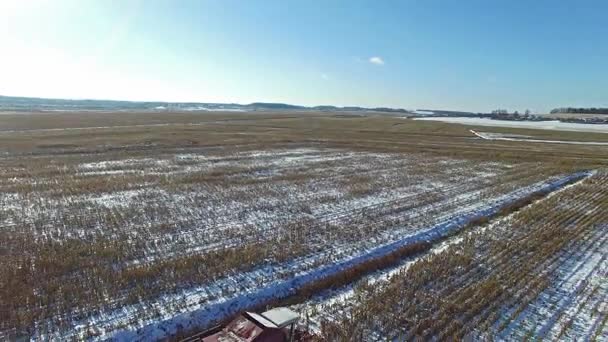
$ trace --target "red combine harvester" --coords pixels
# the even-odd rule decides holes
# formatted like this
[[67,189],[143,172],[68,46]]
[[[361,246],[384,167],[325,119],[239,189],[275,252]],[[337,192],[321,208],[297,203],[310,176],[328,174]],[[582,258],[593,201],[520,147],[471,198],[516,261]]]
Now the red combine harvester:
[[278,307],[259,314],[251,312],[245,312],[239,316],[223,328],[216,328],[191,337],[184,340],[181,342],[192,342],[196,341],[203,342],[283,342],[310,341],[310,336],[305,332],[299,331],[295,328],[299,318],[297,313],[287,308],[282,307]]

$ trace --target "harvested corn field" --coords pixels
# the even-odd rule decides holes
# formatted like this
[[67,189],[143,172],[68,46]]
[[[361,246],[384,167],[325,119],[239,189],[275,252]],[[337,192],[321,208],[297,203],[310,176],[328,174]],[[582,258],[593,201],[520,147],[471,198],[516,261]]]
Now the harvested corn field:
[[326,340],[345,340],[355,335],[362,340],[390,339],[407,340],[416,338],[429,339],[474,339],[520,340],[527,339],[605,340],[608,335],[606,299],[608,292],[608,251],[606,247],[608,212],[608,174],[602,172],[550,196],[496,222],[482,227],[450,243],[444,248],[410,263],[387,278],[361,282],[348,295],[301,307]]
[[[4,148],[0,164],[0,254],[1,301],[0,334],[3,338],[78,339],[155,339],[212,326],[239,312],[275,301],[287,300],[305,303],[327,289],[348,286],[368,273],[404,259],[424,256],[437,243],[453,236],[459,237],[491,219],[496,220],[545,197],[571,183],[590,182],[588,170],[604,167],[597,147],[583,146],[564,152],[554,145],[531,149],[520,142],[477,141],[465,128],[382,117],[360,118],[304,115],[297,118],[275,114],[249,114],[243,117],[193,114],[179,116],[179,121],[147,124],[143,113],[135,125],[108,126],[96,119],[95,127],[72,129],[38,127],[29,131],[7,131],[0,135]],[[468,238],[448,250],[457,269],[471,267],[485,253],[493,257],[491,244]],[[423,336],[462,335],[466,326],[424,335],[425,329],[396,331],[362,327],[361,334],[370,339],[414,333]],[[340,337],[342,314],[368,307],[365,301],[317,321],[324,326],[321,336]],[[475,269],[461,281],[476,281],[499,266],[487,264],[483,270]],[[507,239],[523,238],[508,227],[483,230],[500,232]],[[379,295],[391,288],[388,283],[373,291]],[[548,298],[558,292],[538,286]],[[510,270],[526,266],[515,258]],[[516,336],[522,329],[502,329]],[[537,312],[528,310],[529,324]],[[472,330],[483,336],[488,330]],[[436,289],[448,290],[439,282]],[[420,310],[435,304],[422,304]]]

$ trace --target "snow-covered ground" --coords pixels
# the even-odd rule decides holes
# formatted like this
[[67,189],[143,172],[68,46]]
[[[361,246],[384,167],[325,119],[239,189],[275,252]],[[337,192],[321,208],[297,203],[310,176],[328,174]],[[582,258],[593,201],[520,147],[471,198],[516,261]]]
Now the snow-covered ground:
[[[154,323],[136,332],[121,332],[114,336],[117,340],[145,340],[162,338],[174,332],[179,328],[209,327],[214,321],[230,317],[239,312],[248,308],[257,306],[270,300],[283,298],[295,293],[296,289],[322,278],[336,274],[350,267],[389,253],[401,247],[422,241],[438,241],[444,237],[454,233],[476,218],[480,217],[489,216],[497,212],[504,206],[537,191],[549,191],[558,189],[568,182],[586,177],[586,172],[566,177],[539,183],[513,192],[484,204],[477,205],[472,209],[459,212],[434,226],[427,229],[422,229],[415,233],[403,233],[404,237],[392,242],[367,249],[363,249],[364,253],[356,253],[343,259],[335,259],[333,264],[310,269],[308,265],[317,264],[314,260],[297,260],[292,263],[263,271],[268,279],[276,278],[277,274],[289,273],[288,268],[299,270],[291,277],[285,278],[262,284],[258,283],[256,288],[252,288],[244,293],[235,293],[234,297],[224,298],[187,314],[180,315],[159,323]],[[252,278],[250,274],[239,274],[231,277],[230,282],[242,285]],[[201,301],[197,295],[195,300],[190,302]],[[319,255],[312,258],[318,259]]]
[[[457,159],[418,154],[358,152],[333,148],[299,147],[267,150],[229,151],[192,151],[151,156],[115,155],[105,160],[96,155],[50,163],[26,173],[21,163],[5,169],[0,183],[6,191],[0,193],[0,226],[5,234],[16,232],[18,245],[6,245],[36,259],[41,246],[61,258],[77,260],[94,252],[94,262],[83,266],[61,268],[61,280],[85,291],[95,290],[96,307],[90,301],[70,314],[57,311],[51,320],[38,322],[32,336],[52,339],[121,337],[127,339],[165,336],[179,327],[200,327],[250,303],[291,291],[295,283],[337,270],[333,265],[349,263],[386,248],[439,233],[453,226],[441,224],[525,193],[547,177],[539,163],[515,164]],[[246,246],[267,253],[253,265],[240,268],[222,267],[224,260],[193,259],[232,249],[237,256]],[[113,283],[127,272],[140,276],[137,286],[145,286],[146,298],[132,294],[135,289],[127,280],[124,287],[112,288]],[[35,282],[32,289],[38,297],[57,287]],[[195,275],[186,282],[173,274],[185,267]],[[142,276],[159,267],[149,279]],[[81,248],[81,254],[71,254],[74,247]],[[87,278],[90,273],[100,278]],[[56,295],[43,300],[55,300]]]
[[[558,271],[558,275],[550,287],[546,289],[515,318],[506,327],[497,337],[501,340],[507,341],[523,339],[527,336],[535,336],[541,339],[591,340],[608,313],[608,227],[604,226],[583,242],[573,255],[564,256]],[[608,336],[608,329],[598,332],[597,340],[605,340]]]
[[495,120],[487,118],[455,117],[428,117],[426,118],[414,118],[414,120],[436,121],[469,125],[478,126],[506,127],[515,128],[543,129],[546,130],[572,131],[585,132],[608,133],[608,125],[596,124],[590,124],[568,123],[557,121],[521,121],[499,120]]
[[[319,333],[321,321],[332,321],[335,317],[336,309],[340,312],[346,312],[352,308],[353,296],[356,296],[355,288],[352,283],[351,285],[337,290],[323,292],[306,302],[293,305],[292,309],[300,313],[305,322],[306,326],[313,332]],[[397,265],[374,273],[359,281],[369,284],[373,284],[379,281],[387,281],[393,276],[397,276],[404,273],[413,264],[421,260],[424,256],[418,256],[411,259],[406,259]],[[429,252],[436,254],[444,252],[450,246],[461,243],[465,237],[461,234],[449,238],[434,245]],[[513,213],[489,224],[475,228],[475,230],[466,232],[466,236],[471,236],[477,233],[486,231],[510,221],[515,214]],[[551,193],[541,200],[542,201],[555,195],[567,189],[575,186],[587,178],[582,178],[576,182],[560,188]],[[331,311],[326,309],[331,307]]]
[[608,146],[608,142],[602,142],[580,141],[556,140],[551,140],[535,139],[529,136],[511,134],[495,133],[485,132],[481,132],[470,130],[470,132],[479,137],[485,140],[517,141],[525,142],[540,143],[550,143],[563,144],[584,145]]
[[[606,208],[608,177],[605,172],[591,172],[589,177],[559,189],[521,210],[464,234],[457,235],[434,247],[429,253],[406,260],[396,267],[374,274],[362,280],[360,284],[334,292],[322,293],[306,303],[292,306],[303,316],[306,326],[326,336],[344,336],[355,329],[362,334],[360,340],[369,341],[384,340],[391,336],[421,337],[429,341],[448,334],[467,340],[493,340],[506,341],[536,339],[558,341],[604,341],[608,336],[608,212]],[[448,260],[456,259],[460,252],[472,256],[471,261],[461,264],[456,271],[442,273],[456,268],[444,267]],[[420,329],[420,322],[431,322],[432,329]]]

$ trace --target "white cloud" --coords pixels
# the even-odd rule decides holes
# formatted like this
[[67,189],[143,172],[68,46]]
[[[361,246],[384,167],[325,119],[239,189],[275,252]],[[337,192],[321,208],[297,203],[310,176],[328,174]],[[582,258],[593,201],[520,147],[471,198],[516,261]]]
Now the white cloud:
[[385,63],[382,58],[377,56],[374,56],[369,58],[369,62],[376,65],[384,65]]

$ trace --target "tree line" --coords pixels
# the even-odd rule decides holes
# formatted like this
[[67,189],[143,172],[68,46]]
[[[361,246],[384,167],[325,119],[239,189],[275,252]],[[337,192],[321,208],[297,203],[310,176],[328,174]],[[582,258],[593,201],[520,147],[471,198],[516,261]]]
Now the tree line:
[[591,114],[608,114],[608,108],[583,108],[565,107],[561,107],[563,108],[558,108],[552,109],[550,113],[552,114],[559,113],[570,113]]

